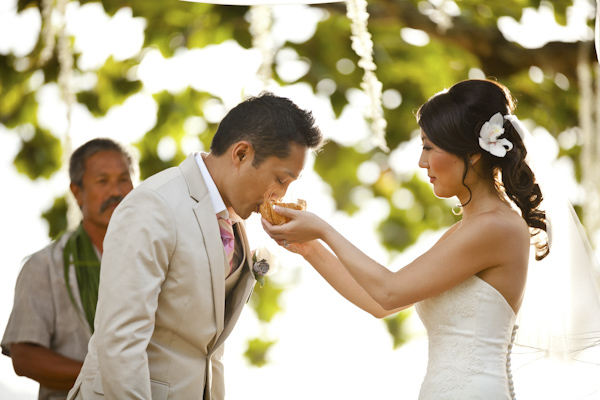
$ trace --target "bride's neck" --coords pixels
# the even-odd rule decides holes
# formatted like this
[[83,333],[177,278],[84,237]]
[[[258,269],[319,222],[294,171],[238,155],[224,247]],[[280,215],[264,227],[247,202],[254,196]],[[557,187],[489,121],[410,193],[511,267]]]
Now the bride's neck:
[[492,211],[500,207],[504,207],[506,203],[502,200],[494,186],[493,181],[492,183],[478,186],[472,189],[471,200],[463,208],[463,221],[469,218],[483,213]]

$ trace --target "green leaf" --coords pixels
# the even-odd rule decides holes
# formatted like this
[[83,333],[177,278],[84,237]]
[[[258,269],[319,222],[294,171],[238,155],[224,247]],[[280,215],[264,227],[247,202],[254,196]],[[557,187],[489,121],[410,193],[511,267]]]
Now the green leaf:
[[264,340],[260,338],[255,338],[248,341],[248,345],[247,349],[244,353],[244,355],[249,361],[253,366],[260,367],[264,366],[267,362],[267,354],[269,350],[277,341],[272,341]]
[[273,280],[270,280],[268,285],[265,285],[255,289],[250,300],[251,307],[255,310],[257,317],[260,321],[268,323],[279,313],[282,312],[283,309],[280,303],[281,294],[284,292],[285,287]]
[[357,177],[356,171],[361,163],[370,159],[370,155],[365,153],[360,153],[351,147],[344,147],[331,140],[323,147],[323,151],[316,157],[314,168],[317,173],[332,187],[333,196],[339,209],[343,210],[351,214],[357,210],[356,204],[352,203],[350,194],[353,189],[361,184]]
[[138,80],[130,80],[128,77],[128,71],[137,63],[130,60],[122,62],[116,62],[111,56],[106,62],[103,67],[96,72],[97,82],[93,89],[77,93],[77,99],[79,103],[85,104],[92,114],[97,117],[104,116],[113,106],[120,105],[132,95],[140,91],[142,87],[142,82]]
[[31,6],[34,6],[39,7],[40,1],[42,0],[18,0],[17,5],[17,9],[19,12]]
[[406,320],[412,313],[411,309],[401,311],[394,315],[384,318],[384,322],[389,332],[393,339],[393,346],[395,350],[400,347],[408,341],[410,337],[406,331],[405,324]]
[[33,180],[41,177],[47,179],[61,167],[62,149],[60,140],[55,137],[47,131],[36,126],[34,137],[30,140],[21,142],[22,148],[17,154],[13,162],[18,172],[23,173]]
[[437,230],[451,225],[457,221],[457,217],[452,214],[445,201],[436,198],[431,189],[430,185],[420,180],[415,173],[409,181],[403,182],[400,186],[404,189],[408,190],[414,195],[414,200],[408,208],[404,209],[400,209],[392,205],[389,217],[380,224],[378,230],[381,235],[381,240],[383,245],[390,250],[401,251],[414,244],[422,233],[428,230]]
[[[141,178],[144,179],[167,168],[175,166],[182,162],[188,154],[184,154],[180,144],[185,135],[184,124],[189,117],[203,117],[202,109],[207,100],[214,98],[210,95],[189,88],[175,95],[165,91],[155,94],[154,97],[158,104],[157,122],[154,128],[147,132],[141,141],[136,144],[141,154],[140,166]],[[169,160],[163,160],[159,157],[158,148],[160,141],[166,137],[171,137],[177,144],[177,149],[173,158]],[[203,149],[194,149],[199,151],[210,147],[210,143],[216,129],[216,125],[207,124],[206,129],[199,133],[198,138],[203,145]]]
[[67,205],[66,196],[55,198],[52,206],[44,211],[42,214],[42,218],[46,220],[48,224],[49,228],[48,236],[53,240],[59,237],[62,233],[66,231],[67,227]]

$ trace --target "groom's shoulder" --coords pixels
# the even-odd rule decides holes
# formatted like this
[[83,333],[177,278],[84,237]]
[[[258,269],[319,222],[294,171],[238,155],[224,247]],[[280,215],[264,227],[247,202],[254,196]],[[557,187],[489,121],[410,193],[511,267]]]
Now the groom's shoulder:
[[160,198],[167,203],[175,196],[180,196],[185,188],[185,181],[178,167],[171,167],[155,174],[147,178],[127,194],[117,209],[127,206],[138,205],[142,202],[146,203],[152,198]]
[[177,167],[171,167],[155,174],[149,177],[142,182],[138,187],[141,190],[153,190],[157,191],[163,189],[167,186],[177,183],[177,179],[182,179],[182,175],[181,170]]

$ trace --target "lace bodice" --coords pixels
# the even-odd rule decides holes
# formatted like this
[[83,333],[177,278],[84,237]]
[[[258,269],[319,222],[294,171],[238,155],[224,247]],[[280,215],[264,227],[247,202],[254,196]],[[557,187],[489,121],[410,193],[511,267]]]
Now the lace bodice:
[[503,296],[495,288],[476,276],[473,276],[452,289],[437,296],[418,303],[416,309],[428,332],[429,346],[429,357],[427,371],[418,400],[473,400],[477,399],[494,400],[514,400],[515,396],[510,367],[510,353],[516,330],[514,312]]

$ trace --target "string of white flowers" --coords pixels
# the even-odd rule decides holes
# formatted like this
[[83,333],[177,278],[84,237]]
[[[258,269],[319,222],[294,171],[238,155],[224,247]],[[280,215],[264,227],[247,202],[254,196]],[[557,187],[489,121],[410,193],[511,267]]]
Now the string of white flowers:
[[[68,137],[70,130],[72,109],[75,102],[75,94],[72,86],[73,64],[74,64],[71,46],[70,39],[66,31],[66,7],[69,0],[53,0],[42,0],[41,3],[42,25],[43,25],[41,35],[44,45],[38,61],[38,66],[43,66],[51,59],[56,48],[59,67],[58,82],[62,98],[67,108],[67,122],[66,137]],[[56,9],[57,25],[53,23],[53,14]]]
[[[66,107],[66,118],[67,122],[63,146],[65,159],[62,165],[67,165],[72,152],[71,128],[73,107],[76,102],[76,98],[73,86],[73,69],[74,61],[70,38],[67,33],[66,26],[66,8],[69,0],[56,0],[56,8],[59,18],[59,24],[57,36],[57,55],[59,66],[58,84],[61,91],[62,99]],[[68,196],[67,219],[68,229],[75,229],[81,220],[81,213],[74,196]]]
[[253,47],[259,49],[262,58],[260,66],[258,70],[257,75],[263,85],[263,89],[267,88],[271,80],[274,60],[276,51],[274,42],[271,31],[273,21],[272,8],[267,5],[254,5],[250,7],[249,13],[250,25],[249,30],[252,36],[252,43]]
[[[72,112],[76,99],[72,84],[73,67],[74,63],[70,40],[66,30],[66,7],[69,0],[41,0],[42,27],[41,38],[44,44],[38,62],[38,66],[42,67],[51,59],[56,49],[59,68],[58,83],[62,98],[66,106],[66,117],[67,123],[63,141],[63,153],[62,168],[68,175],[68,167],[72,149],[72,142],[70,132],[71,128]],[[67,195],[67,221],[68,229],[75,229],[81,220],[81,213],[73,195],[68,190]],[[57,19],[52,21],[55,14]]]
[[75,96],[72,85],[73,65],[74,61],[71,46],[70,39],[66,31],[66,7],[69,0],[57,0],[56,8],[59,14],[60,22],[58,33],[57,48],[59,67],[58,83],[61,90],[61,94],[67,108],[67,127],[66,134],[68,138],[70,130],[72,109],[75,102]]
[[45,65],[52,57],[54,51],[55,35],[54,25],[52,23],[53,0],[41,0],[41,9],[42,25],[41,38],[43,42],[43,47],[38,61],[38,65],[41,66]]
[[373,144],[385,152],[389,151],[385,137],[385,131],[387,127],[387,122],[384,118],[382,104],[382,84],[377,78],[375,72],[376,66],[373,59],[373,41],[367,27],[369,15],[367,11],[367,0],[346,0],[347,16],[351,21],[352,43],[352,48],[360,58],[358,65],[365,71],[362,82],[360,86],[370,99],[370,104],[365,112],[366,118],[370,121],[371,129],[371,139]]

